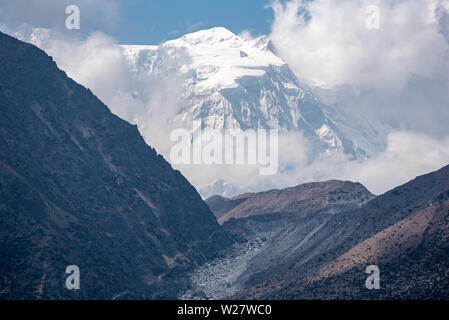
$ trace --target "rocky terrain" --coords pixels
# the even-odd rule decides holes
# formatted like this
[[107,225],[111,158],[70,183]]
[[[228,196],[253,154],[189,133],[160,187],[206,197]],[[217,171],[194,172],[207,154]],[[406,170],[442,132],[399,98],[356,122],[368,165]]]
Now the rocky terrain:
[[[197,290],[186,297],[194,298],[285,299],[423,299],[429,298],[444,299],[449,295],[448,270],[448,231],[449,165],[437,171],[419,177],[376,198],[360,184],[340,181],[304,184],[292,188],[256,193],[247,193],[231,198],[216,196],[207,199],[208,205],[226,230],[246,240],[246,242],[236,244],[225,255],[196,269],[191,275],[192,282],[197,285]],[[365,286],[366,275],[365,268],[370,265],[378,265],[381,272],[381,290],[368,290]]]
[[[234,298],[266,298],[270,299],[335,298],[353,299],[360,298],[447,298],[449,291],[447,280],[447,205],[446,200],[449,196],[449,165],[437,171],[421,176],[370,201],[357,209],[344,211],[325,221],[318,232],[307,241],[316,248],[320,248],[319,254],[292,261],[289,267],[264,278],[257,285],[237,293]],[[378,264],[383,273],[384,285],[383,289],[370,291],[365,288],[364,283],[367,276],[363,269],[370,264]]]
[[288,271],[297,263],[304,263],[319,256],[333,245],[333,234],[322,232],[323,227],[331,220],[345,211],[357,208],[374,197],[365,187],[358,183],[334,180],[320,183],[310,183],[281,190],[274,190],[258,193],[246,194],[229,199],[216,196],[206,200],[211,209],[223,223],[224,229],[246,241],[234,245],[225,256],[210,262],[194,271],[190,277],[197,286],[196,296],[191,292],[189,297],[225,298],[237,293],[247,288],[263,283],[274,276]]
[[[325,267],[299,287],[293,289],[281,298],[288,299],[303,298],[314,299],[447,299],[449,291],[449,200],[438,202],[382,231],[364,241],[347,252]],[[364,284],[367,276],[364,272],[367,265],[375,265],[379,266],[381,286],[379,290],[366,290]]]
[[[105,105],[88,90],[67,77],[45,53],[34,46],[0,33],[0,257],[0,299],[29,299],[78,298],[101,299],[126,298],[174,298],[189,285],[183,273],[216,256],[217,252],[233,243],[233,237],[222,230],[212,213],[192,185],[154,150],[145,143],[136,127],[113,115]],[[69,265],[79,265],[81,290],[68,291],[65,287],[65,268]]]

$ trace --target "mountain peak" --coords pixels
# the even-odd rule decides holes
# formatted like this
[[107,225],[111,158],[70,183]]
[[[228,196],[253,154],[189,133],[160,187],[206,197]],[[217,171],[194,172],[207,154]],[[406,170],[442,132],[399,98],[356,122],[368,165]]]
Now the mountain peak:
[[225,42],[242,42],[242,39],[227,29],[223,27],[213,27],[215,28],[206,29],[183,35],[183,36],[177,39],[171,40],[166,42],[166,44],[171,45],[176,45],[180,43],[184,45],[188,44],[189,45],[216,45]]
[[236,35],[232,32],[224,27],[214,27],[207,29],[201,30],[191,33],[184,35],[183,37],[189,38],[200,37],[211,37],[220,38],[224,39],[232,37],[236,37]]
[[[176,50],[185,53],[189,56],[190,60],[189,64],[185,66],[184,70],[189,70],[200,76],[196,78],[195,83],[200,90],[207,89],[220,90],[226,88],[234,88],[238,87],[237,81],[242,78],[248,76],[259,77],[265,75],[266,69],[272,66],[282,66],[286,63],[271,51],[266,50],[266,45],[264,46],[269,41],[261,38],[249,39],[236,35],[222,26],[209,29],[203,30],[188,34],[174,40],[167,41],[160,46],[161,49]],[[131,52],[127,50],[129,56]]]

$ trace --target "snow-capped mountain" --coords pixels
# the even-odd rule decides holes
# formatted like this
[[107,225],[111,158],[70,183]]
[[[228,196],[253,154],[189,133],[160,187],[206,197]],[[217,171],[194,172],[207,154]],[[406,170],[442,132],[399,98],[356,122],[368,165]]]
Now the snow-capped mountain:
[[179,111],[174,121],[186,124],[196,120],[201,120],[204,127],[216,129],[231,128],[251,129],[260,128],[276,128],[282,131],[302,131],[312,142],[314,154],[342,151],[353,158],[366,159],[373,149],[368,140],[358,133],[350,135],[351,126],[345,122],[345,117],[334,108],[324,103],[309,90],[302,86],[287,64],[277,54],[267,35],[256,38],[246,38],[234,34],[225,28],[218,27],[185,35],[178,39],[165,42],[158,46],[122,46],[133,71],[138,72],[145,70],[148,75],[163,74],[170,72],[175,68],[183,77],[183,88]]
[[[47,29],[24,26],[15,32],[15,36],[37,45],[54,57],[59,66],[76,80],[88,87],[106,103],[112,112],[137,126],[143,137],[168,159],[172,143],[169,139],[170,133],[175,128],[192,128],[193,121],[201,120],[203,128],[220,129],[279,129],[280,134],[287,133],[283,151],[295,150],[295,156],[284,158],[280,155],[280,174],[290,177],[292,169],[297,168],[296,151],[305,154],[306,164],[300,161],[300,165],[314,165],[316,159],[326,162],[329,156],[337,155],[354,160],[364,160],[384,149],[386,140],[386,131],[382,124],[368,122],[359,114],[346,114],[322,97],[329,98],[315,88],[310,88],[296,77],[290,68],[278,55],[268,36],[252,37],[234,34],[225,28],[219,27],[187,34],[178,39],[167,41],[157,45],[115,45],[100,37],[87,39],[83,50],[66,43]],[[233,196],[243,191],[258,191],[269,188],[287,187],[278,179],[260,184],[255,178],[250,180],[236,178],[240,173],[218,170],[202,170],[200,175],[195,167],[179,167],[182,172],[197,187],[204,198],[217,194]],[[321,175],[318,164],[318,172],[304,173],[301,167],[297,169],[294,183],[313,181],[329,178]],[[91,59],[103,65],[90,75]],[[291,132],[299,134],[301,142],[289,138]],[[109,66],[115,71],[113,80],[108,78]],[[72,50],[78,50],[78,56],[72,59]],[[114,68],[113,64],[119,64],[121,68]],[[99,81],[94,81],[100,72]]]

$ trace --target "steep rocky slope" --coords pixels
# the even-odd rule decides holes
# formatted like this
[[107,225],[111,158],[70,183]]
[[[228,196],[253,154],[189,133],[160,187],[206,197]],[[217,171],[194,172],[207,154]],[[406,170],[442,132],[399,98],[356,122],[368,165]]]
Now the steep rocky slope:
[[[325,299],[447,299],[449,295],[449,201],[441,201],[405,219],[367,239],[344,254],[306,281],[305,284],[286,293],[283,298],[290,299],[294,298]],[[380,273],[380,290],[367,290],[364,285],[368,275],[364,272],[368,265],[378,265]]]
[[[186,179],[150,147],[145,144],[136,127],[114,116],[103,103],[88,90],[67,77],[45,53],[37,48],[0,33],[0,256],[0,298],[86,298],[103,299],[136,297],[143,298],[176,297],[188,284],[183,275],[185,271],[215,256],[219,249],[224,248],[232,242],[231,237],[221,229],[207,206]],[[79,266],[81,274],[81,290],[70,291],[65,288],[65,267],[73,264]]]
[[229,218],[222,226],[229,232],[247,241],[235,245],[225,256],[210,262],[194,271],[191,278],[198,288],[197,292],[204,292],[198,297],[221,298],[233,295],[240,291],[271,279],[274,275],[288,272],[293,264],[305,262],[320,255],[328,248],[332,246],[332,234],[324,233],[321,230],[329,220],[345,211],[357,208],[374,197],[365,187],[358,183],[336,180],[317,183],[310,183],[282,190],[275,190],[252,194],[246,194],[230,199],[215,197],[208,199],[208,204],[217,216],[225,217],[230,212]]
[[[363,258],[368,252],[362,253],[360,243],[381,232],[390,233],[399,228],[405,228],[410,222],[404,221],[391,230],[386,229],[425,209],[433,210],[432,205],[439,201],[444,200],[449,191],[449,165],[437,171],[421,176],[374,199],[357,209],[343,212],[328,220],[318,232],[323,238],[313,240],[316,247],[321,249],[319,254],[307,260],[300,259],[291,264],[288,272],[277,272],[260,284],[239,293],[236,297],[245,298],[266,298],[273,299],[286,297],[300,299],[314,296],[304,288],[304,283],[320,271],[325,275],[329,273],[329,278],[320,280],[321,285],[315,285],[323,290],[317,293],[315,297],[336,297],[349,298],[366,297],[366,295],[357,295],[356,291],[337,290],[331,283],[344,283],[337,278],[333,280],[331,271],[334,267],[338,270],[340,264],[336,263],[336,259],[353,249],[349,255],[360,254],[361,261],[368,261],[367,257]],[[417,254],[409,256],[405,245],[397,241],[396,248],[405,247],[398,254],[394,253],[392,260],[397,255],[397,261],[407,262],[401,258],[405,255],[410,258],[409,263],[419,265],[423,273],[417,274],[410,271],[408,282],[393,282],[399,287],[398,292],[406,292],[407,284],[415,281],[430,281],[434,278],[441,278],[441,273],[436,272],[431,264],[434,263],[436,268],[444,267],[446,258],[443,252],[446,245],[443,235],[443,242],[435,243],[435,251],[429,253],[428,261],[423,254],[419,259],[419,250],[410,249]],[[366,274],[357,271],[358,278],[346,278],[345,286],[355,280],[354,286],[363,285],[359,290],[363,290],[364,284],[360,279],[366,279]],[[421,221],[425,226],[426,221],[424,213],[416,217],[412,222]],[[390,278],[394,277],[396,271],[393,264],[386,268],[390,273]],[[407,297],[414,298],[425,297],[424,293],[411,294]],[[390,292],[384,297],[401,297]],[[437,235],[442,236],[439,230],[434,235],[428,234],[429,239]],[[405,272],[398,272],[398,276],[406,277]],[[432,230],[430,223],[425,232]],[[412,231],[419,234],[423,229]],[[329,291],[324,290],[325,286],[329,286]],[[373,238],[368,243],[377,241]],[[408,246],[414,247],[411,241]],[[410,237],[405,233],[402,237]],[[442,222],[440,229],[444,230]],[[323,269],[328,265],[330,269]],[[439,297],[437,293],[434,297]]]

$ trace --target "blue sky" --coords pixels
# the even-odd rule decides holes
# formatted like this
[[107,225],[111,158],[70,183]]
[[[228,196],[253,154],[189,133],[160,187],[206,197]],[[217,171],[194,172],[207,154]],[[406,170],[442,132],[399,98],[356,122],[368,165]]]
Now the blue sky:
[[273,20],[273,11],[269,6],[272,0],[128,0],[0,0],[0,26],[6,26],[13,30],[25,22],[34,27],[42,27],[60,31],[65,33],[65,21],[67,17],[65,10],[68,5],[76,5],[80,8],[81,29],[67,32],[72,35],[76,34],[85,37],[94,31],[102,31],[116,38],[122,44],[157,44],[165,40],[177,38],[187,33],[218,26],[225,27],[235,33],[239,33],[244,30],[249,30],[253,35],[268,34]]
[[186,33],[217,26],[224,26],[236,34],[244,30],[249,30],[255,35],[269,33],[273,15],[272,8],[265,8],[271,2],[267,0],[194,0],[190,1],[182,0],[174,0],[170,1],[164,0],[129,0],[119,2],[120,22],[110,31],[121,43],[138,44],[155,44],[165,40],[176,38]]

